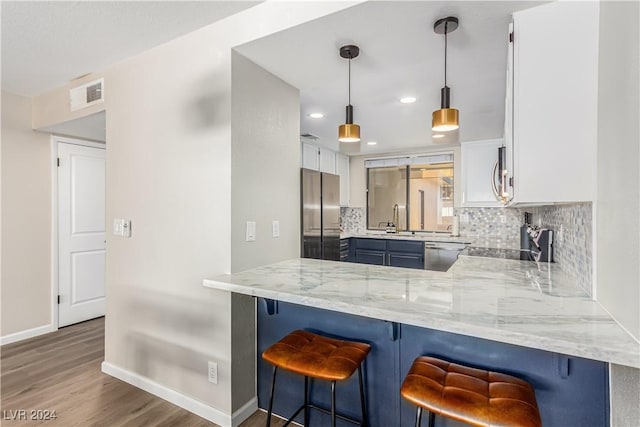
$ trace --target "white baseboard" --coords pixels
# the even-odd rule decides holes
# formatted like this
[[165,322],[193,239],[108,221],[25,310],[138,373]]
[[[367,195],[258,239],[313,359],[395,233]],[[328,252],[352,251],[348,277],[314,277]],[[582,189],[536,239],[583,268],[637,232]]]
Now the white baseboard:
[[258,404],[257,397],[253,397],[253,398],[240,408],[232,414],[232,427],[237,427],[248,418],[255,413],[258,409]]
[[0,345],[9,344],[52,332],[58,330],[52,324],[48,324],[34,328],[10,334],[0,337]]
[[255,397],[233,414],[229,414],[214,408],[206,404],[160,384],[150,379],[107,362],[102,362],[102,372],[108,375],[112,376],[139,388],[157,396],[197,415],[223,427],[236,427],[257,410],[257,399]]

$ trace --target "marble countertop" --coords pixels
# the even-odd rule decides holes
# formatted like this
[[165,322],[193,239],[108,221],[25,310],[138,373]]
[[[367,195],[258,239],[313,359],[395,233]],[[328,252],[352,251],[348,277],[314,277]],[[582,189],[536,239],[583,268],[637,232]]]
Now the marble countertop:
[[203,281],[206,287],[368,317],[450,332],[628,366],[640,368],[640,344],[618,325],[604,309],[575,286],[573,280],[552,264],[537,264],[532,262],[461,256],[449,271],[441,272],[309,259],[294,259],[230,275],[223,275]]

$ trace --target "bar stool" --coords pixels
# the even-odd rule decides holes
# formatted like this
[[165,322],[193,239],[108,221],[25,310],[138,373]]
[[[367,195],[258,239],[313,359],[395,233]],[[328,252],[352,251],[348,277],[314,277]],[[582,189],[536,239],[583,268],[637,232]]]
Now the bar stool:
[[[367,421],[362,373],[362,363],[371,349],[370,345],[364,343],[334,339],[322,336],[304,330],[296,330],[271,346],[262,355],[263,359],[274,365],[266,427],[270,426],[274,394],[276,375],[278,368],[305,376],[304,403],[283,425],[287,425],[304,409],[304,426],[308,425],[309,414],[307,409],[315,409],[331,415],[332,427],[336,426],[336,417],[358,425],[367,426]],[[361,422],[336,413],[335,392],[336,381],[341,381],[350,378],[357,368],[358,372],[362,418]],[[309,402],[309,378],[331,381],[331,410],[317,406]]]
[[518,378],[504,374],[467,367],[431,357],[422,356],[415,360],[401,387],[401,396],[417,406],[416,427],[420,426],[423,407],[429,411],[429,426],[434,427],[435,413],[444,416],[476,426],[494,426],[498,425],[526,427],[541,427],[541,421],[534,391],[530,384]]

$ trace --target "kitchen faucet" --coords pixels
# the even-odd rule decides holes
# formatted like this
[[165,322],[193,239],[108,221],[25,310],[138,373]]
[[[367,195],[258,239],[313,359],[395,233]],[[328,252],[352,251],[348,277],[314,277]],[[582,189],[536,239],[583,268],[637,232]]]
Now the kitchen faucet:
[[396,202],[393,207],[393,219],[392,221],[395,226],[396,233],[398,233],[400,231],[399,220],[399,206]]

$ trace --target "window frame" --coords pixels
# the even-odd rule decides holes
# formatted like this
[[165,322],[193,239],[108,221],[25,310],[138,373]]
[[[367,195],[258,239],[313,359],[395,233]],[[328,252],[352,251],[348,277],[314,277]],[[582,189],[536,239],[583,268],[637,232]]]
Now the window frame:
[[[404,166],[406,179],[405,190],[405,212],[404,219],[407,229],[402,231],[414,232],[439,233],[443,231],[435,230],[409,230],[410,218],[410,208],[411,204],[410,197],[410,173],[413,165],[424,164],[452,163],[452,168],[453,176],[455,176],[455,151],[442,151],[444,152],[423,153],[390,157],[374,158],[364,160],[364,166],[366,177],[366,191],[365,222],[366,230],[377,231],[384,230],[377,227],[371,229],[370,222],[369,208],[370,196],[369,192],[370,186],[370,173],[369,169],[391,167],[397,167]],[[451,198],[454,203],[453,209],[455,209],[456,180],[454,179],[453,189]],[[443,161],[423,162],[427,158],[431,158],[434,160],[439,157]]]

